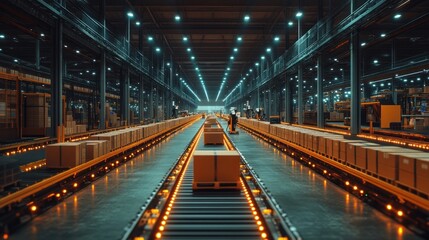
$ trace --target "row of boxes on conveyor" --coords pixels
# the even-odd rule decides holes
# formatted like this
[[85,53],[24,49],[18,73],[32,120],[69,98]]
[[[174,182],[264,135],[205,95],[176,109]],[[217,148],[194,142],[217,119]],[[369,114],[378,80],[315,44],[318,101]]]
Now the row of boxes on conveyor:
[[[238,189],[240,185],[239,176],[240,178],[240,156],[237,151],[219,150],[196,150],[193,155],[194,160],[193,169],[194,169],[193,186],[193,190],[206,189]],[[211,144],[224,144],[223,139],[224,131],[217,122],[216,118],[212,116],[208,116],[204,124],[204,145]]]
[[271,124],[250,119],[242,118],[239,122],[245,126],[259,131],[263,133],[268,133],[277,137],[283,139],[337,161],[366,173],[376,176],[388,182],[398,184],[418,191],[429,195],[429,153],[395,146],[384,146],[374,143],[362,140],[353,140],[345,139],[343,135],[329,133],[287,125],[275,124]]
[[217,123],[217,121],[215,117],[211,116],[208,116],[204,124],[204,145],[213,144],[218,144],[222,145],[223,143],[223,130]]
[[174,119],[168,121],[133,127],[90,136],[88,140],[76,142],[68,142],[52,144],[46,147],[46,166],[49,168],[71,168],[102,156],[110,152],[161,132],[167,129],[173,128],[191,121],[195,117],[186,117],[182,118]]

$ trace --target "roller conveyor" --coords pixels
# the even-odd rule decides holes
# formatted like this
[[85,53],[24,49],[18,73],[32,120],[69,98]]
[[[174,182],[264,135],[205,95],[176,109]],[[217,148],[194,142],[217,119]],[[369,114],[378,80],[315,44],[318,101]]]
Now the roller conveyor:
[[271,201],[270,196],[257,183],[257,179],[246,166],[246,161],[242,162],[241,171],[241,189],[233,189],[197,190],[193,189],[193,160],[192,155],[195,150],[226,150],[234,150],[226,135],[224,138],[225,146],[202,145],[201,130],[191,142],[188,148],[178,160],[175,167],[170,170],[161,186],[157,190],[157,192],[138,215],[138,219],[127,229],[123,239],[137,239],[141,237],[145,239],[284,239],[300,239],[299,235],[278,207]]
[[[222,238],[235,239],[260,239],[261,235],[243,191],[244,190],[210,191],[193,191],[192,187],[193,175],[193,169],[192,167],[193,161],[192,159],[184,174],[182,182],[175,198],[174,206],[169,215],[165,229],[162,234],[162,239],[218,239]],[[208,145],[203,145],[201,137],[197,149],[200,150],[225,150],[224,146]]]

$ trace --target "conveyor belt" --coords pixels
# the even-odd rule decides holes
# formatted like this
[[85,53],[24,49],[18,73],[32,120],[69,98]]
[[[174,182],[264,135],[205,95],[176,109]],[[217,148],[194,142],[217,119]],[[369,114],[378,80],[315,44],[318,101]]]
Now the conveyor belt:
[[[229,136],[236,146],[262,179],[281,207],[287,212],[289,217],[298,228],[303,239],[423,239],[396,221],[385,216],[361,200],[315,172],[312,168],[300,164],[299,160],[287,155],[273,146],[259,138],[251,135],[240,128],[240,134]],[[226,121],[220,121],[222,125],[226,126]]]
[[10,235],[10,239],[61,239],[65,240],[78,239],[117,239],[122,235],[124,227],[129,223],[143,203],[151,194],[162,178],[165,172],[186,147],[188,142],[197,132],[203,121],[200,120],[170,136],[163,141],[144,152],[95,181],[72,196],[63,200],[56,206],[50,209],[24,225],[16,232]]
[[[183,177],[183,181],[175,198],[174,206],[169,215],[165,229],[162,234],[162,239],[260,239],[261,235],[246,198],[243,190],[211,191],[198,191],[194,192],[192,189],[193,173],[193,160],[191,160]],[[226,147],[222,145],[204,145],[203,140],[201,136],[196,150],[226,150]]]
[[174,168],[170,169],[163,184],[159,186],[156,193],[137,216],[138,217],[125,232],[123,239],[210,239],[300,239],[299,235],[275,202],[260,184],[258,179],[242,158],[240,189],[193,190],[193,153],[195,149],[202,150],[231,150],[235,149],[230,143],[228,137],[224,137],[225,146],[206,146],[202,144],[202,129],[191,142],[188,148],[178,160]]

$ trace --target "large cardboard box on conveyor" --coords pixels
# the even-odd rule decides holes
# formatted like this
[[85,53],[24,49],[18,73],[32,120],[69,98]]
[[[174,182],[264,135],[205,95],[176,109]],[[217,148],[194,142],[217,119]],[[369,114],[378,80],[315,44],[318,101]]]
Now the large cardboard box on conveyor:
[[86,142],[66,142],[64,143],[60,143],[48,145],[46,148],[46,166],[49,168],[71,168],[79,165],[86,162]]
[[417,190],[426,194],[429,195],[429,158],[419,158],[417,159],[416,160],[416,186]]
[[[98,156],[101,156],[106,154],[110,152],[110,145],[109,141],[103,140],[87,140],[83,142],[90,143],[97,143],[98,145]],[[87,160],[88,162],[88,159]]]
[[89,161],[94,159],[100,156],[99,149],[99,148],[101,149],[102,148],[99,143],[93,142],[86,142],[86,161]]
[[204,127],[204,132],[223,132],[223,129],[217,126],[215,127]]
[[108,143],[110,151],[115,150],[117,147],[117,136],[110,133],[102,133],[104,134],[99,134],[90,136],[89,140],[103,140],[108,141]]
[[194,176],[193,181],[193,189],[210,188],[214,189],[225,188],[239,188],[240,166],[240,156],[237,151],[217,150],[208,150],[200,151],[196,150],[193,155],[194,162],[193,163]]
[[429,153],[423,152],[419,152],[417,153],[400,153],[398,154],[399,160],[398,159],[399,164],[398,175],[398,182],[403,185],[408,187],[415,188],[416,186],[416,164],[419,160],[417,159],[428,159],[429,157]]
[[204,145],[213,144],[223,144],[223,132],[204,132]]
[[398,154],[402,153],[411,152],[418,152],[417,150],[409,149],[398,147],[385,147],[387,148],[382,148],[378,150],[377,162],[378,170],[378,175],[387,179],[392,180],[397,180],[398,176],[398,166],[399,164],[398,159]]

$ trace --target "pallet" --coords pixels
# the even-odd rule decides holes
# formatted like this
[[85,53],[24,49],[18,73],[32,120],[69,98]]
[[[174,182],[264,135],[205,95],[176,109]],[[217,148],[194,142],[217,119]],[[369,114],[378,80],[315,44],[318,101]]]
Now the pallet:
[[192,186],[193,190],[213,190],[232,189],[241,189],[240,183],[239,181],[235,182],[220,182],[216,181],[214,182],[193,182]]

